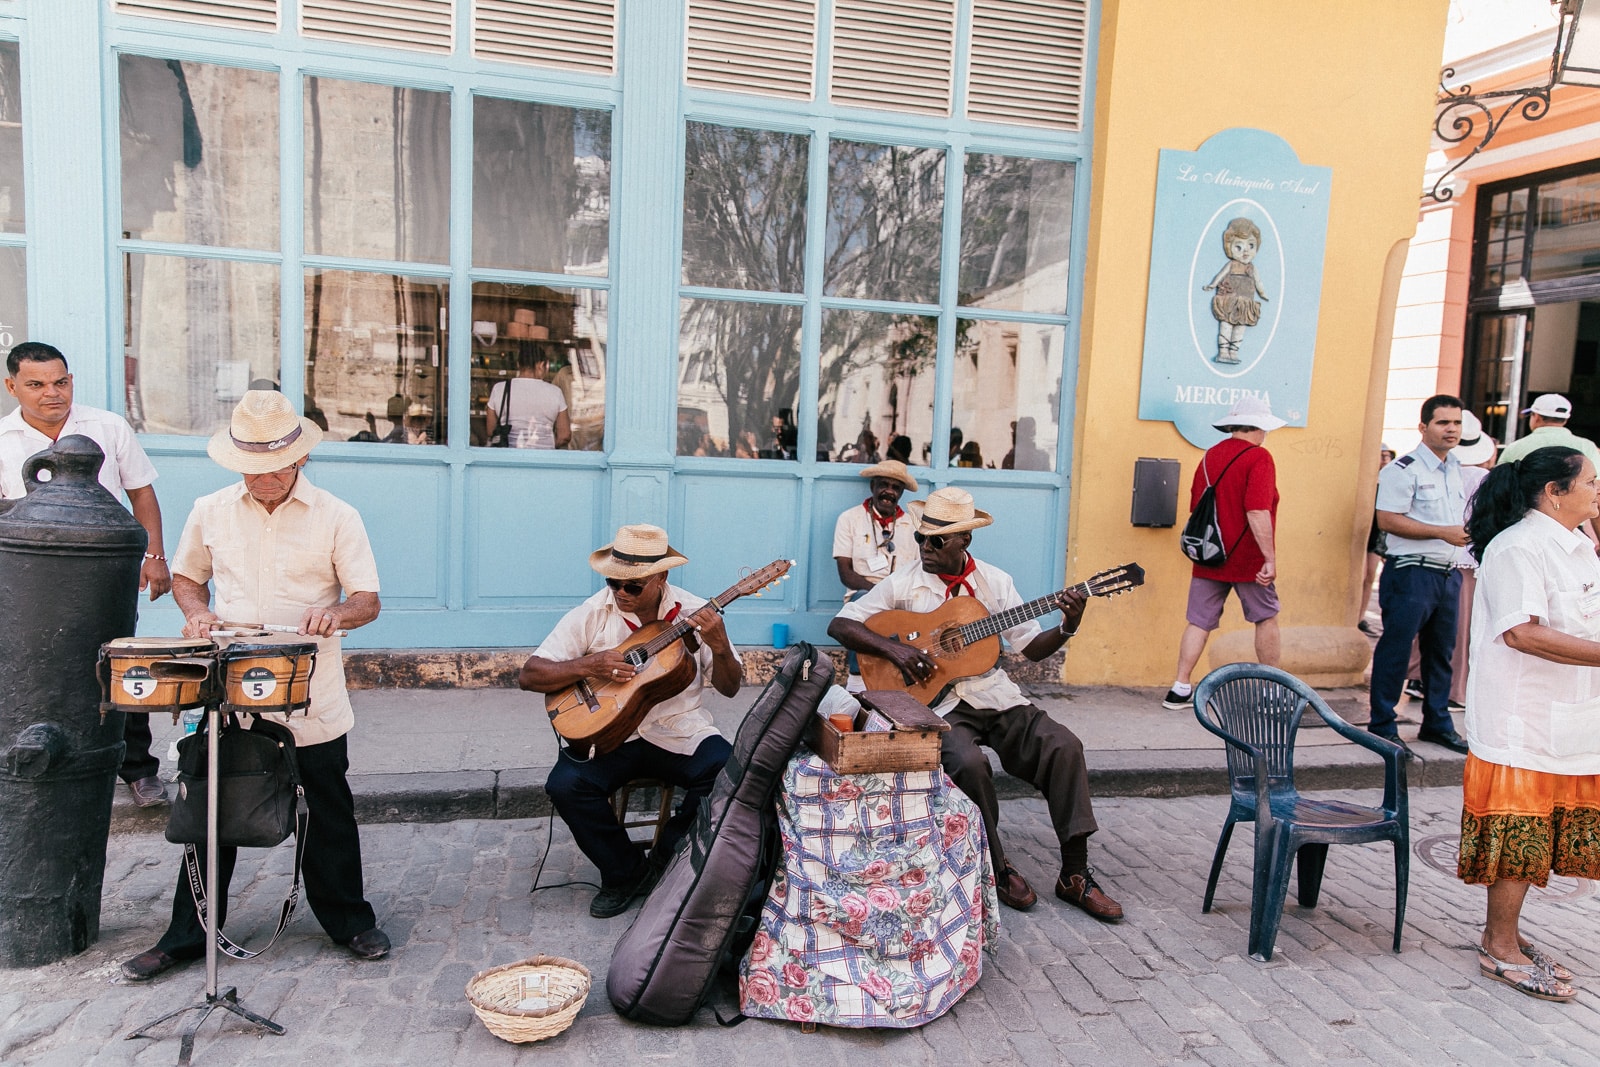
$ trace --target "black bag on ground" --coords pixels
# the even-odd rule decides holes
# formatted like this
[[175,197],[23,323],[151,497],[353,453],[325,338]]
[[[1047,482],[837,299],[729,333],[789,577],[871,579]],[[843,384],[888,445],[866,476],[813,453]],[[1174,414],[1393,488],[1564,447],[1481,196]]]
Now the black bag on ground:
[[[218,738],[219,754],[218,844],[225,847],[273,847],[295,831],[297,802],[302,793],[291,730],[281,724],[256,716],[248,729],[231,716],[224,716]],[[208,714],[197,731],[178,741],[179,765],[176,796],[172,800],[166,839],[178,844],[206,844]]]
[[1207,484],[1181,532],[1180,545],[1182,553],[1192,561],[1202,566],[1215,568],[1223,566],[1227,558],[1238,545],[1248,527],[1241,529],[1232,546],[1225,546],[1216,511],[1215,487],[1239,458],[1257,446],[1253,445],[1235,455],[1215,481],[1211,481],[1207,471]]
[[746,715],[733,742],[733,751],[686,837],[634,921],[615,947],[605,983],[612,1006],[630,1020],[665,1026],[686,1024],[709,996],[720,965],[749,946],[780,851],[773,798],[785,768],[833,678],[832,660],[804,642],[790,649],[778,673]]

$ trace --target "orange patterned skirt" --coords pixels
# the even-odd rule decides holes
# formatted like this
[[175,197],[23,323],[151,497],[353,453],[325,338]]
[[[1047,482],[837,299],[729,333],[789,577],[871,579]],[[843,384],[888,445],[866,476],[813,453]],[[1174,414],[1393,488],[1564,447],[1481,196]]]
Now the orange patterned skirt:
[[1463,784],[1464,795],[1458,875],[1466,883],[1487,885],[1501,879],[1529,882],[1543,888],[1551,874],[1600,880],[1600,775],[1566,775],[1515,768],[1486,762],[1469,753],[1466,760]]

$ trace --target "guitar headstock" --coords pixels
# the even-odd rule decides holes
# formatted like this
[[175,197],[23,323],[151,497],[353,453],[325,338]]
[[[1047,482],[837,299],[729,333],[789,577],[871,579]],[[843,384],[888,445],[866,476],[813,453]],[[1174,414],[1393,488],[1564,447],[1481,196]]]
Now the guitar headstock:
[[736,597],[752,595],[759,596],[762,590],[786,578],[795,561],[779,559],[743,577],[728,590]]
[[1083,586],[1087,595],[1093,597],[1110,596],[1119,594],[1143,585],[1145,577],[1144,569],[1134,562],[1100,571],[1084,582]]

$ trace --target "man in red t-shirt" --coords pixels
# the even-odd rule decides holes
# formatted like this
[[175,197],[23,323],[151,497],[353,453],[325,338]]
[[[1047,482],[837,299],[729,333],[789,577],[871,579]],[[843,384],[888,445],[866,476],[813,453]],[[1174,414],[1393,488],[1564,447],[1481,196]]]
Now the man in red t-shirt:
[[1191,512],[1207,485],[1214,485],[1217,521],[1228,555],[1221,567],[1194,566],[1186,611],[1186,625],[1181,639],[1176,680],[1162,702],[1165,708],[1178,710],[1190,707],[1191,674],[1220,620],[1229,589],[1237,593],[1246,620],[1255,625],[1255,649],[1258,662],[1276,667],[1280,651],[1274,534],[1278,499],[1273,458],[1262,445],[1267,433],[1285,425],[1260,398],[1244,397],[1213,426],[1230,436],[1208,450],[1195,474],[1191,490]]

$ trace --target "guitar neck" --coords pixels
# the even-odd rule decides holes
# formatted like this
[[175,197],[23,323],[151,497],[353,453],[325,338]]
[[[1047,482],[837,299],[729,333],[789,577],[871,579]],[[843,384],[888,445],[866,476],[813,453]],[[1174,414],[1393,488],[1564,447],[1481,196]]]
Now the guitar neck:
[[[675,642],[682,639],[695,629],[693,623],[685,617],[674,622],[641,647],[647,656],[654,656]],[[735,586],[707,602],[719,613],[723,612],[726,606],[743,595]]]
[[[1058,609],[1057,594],[1051,593],[1013,608],[1007,609],[958,628],[964,642],[969,643],[999,634],[1006,630],[1025,622],[1038,618]],[[1087,596],[1092,595],[1086,581],[1069,587],[1062,592],[1078,591]]]

